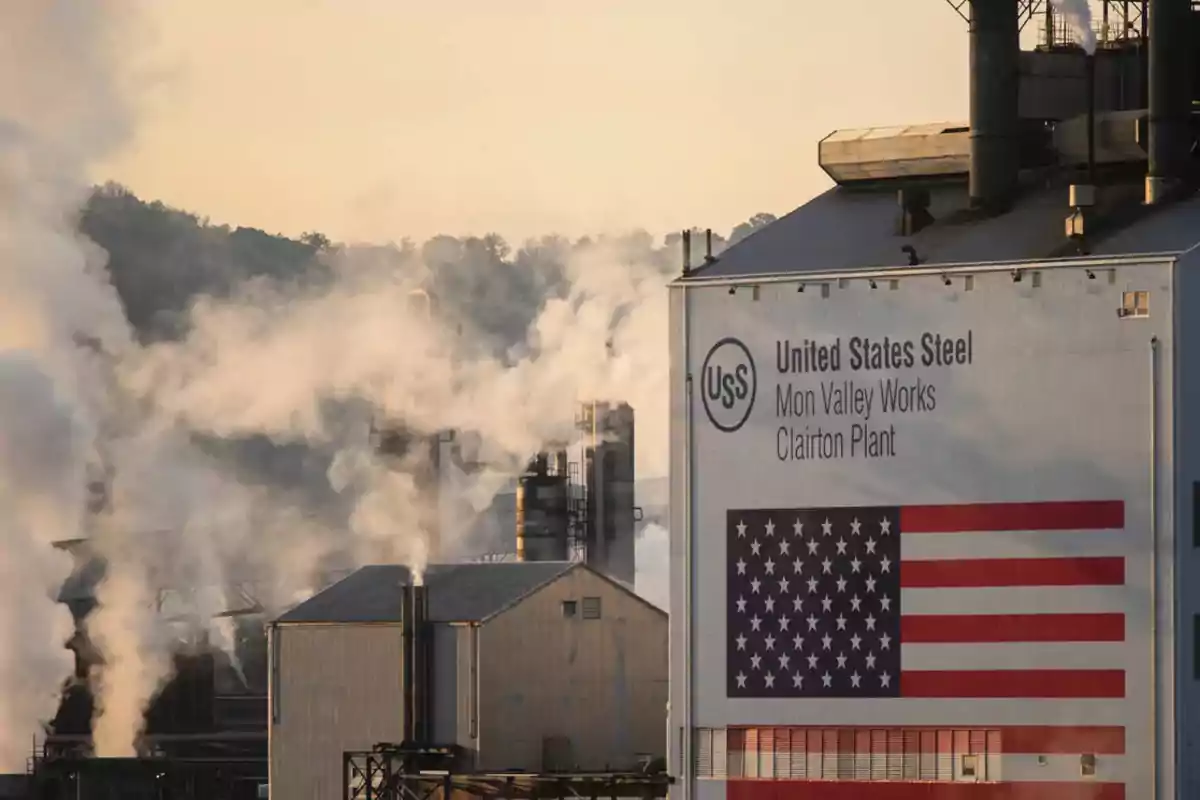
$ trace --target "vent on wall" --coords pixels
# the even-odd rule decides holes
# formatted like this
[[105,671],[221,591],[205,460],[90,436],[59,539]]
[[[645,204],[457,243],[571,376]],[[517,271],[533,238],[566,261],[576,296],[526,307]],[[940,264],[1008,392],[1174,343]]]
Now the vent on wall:
[[582,613],[583,619],[601,619],[601,597],[583,597]]

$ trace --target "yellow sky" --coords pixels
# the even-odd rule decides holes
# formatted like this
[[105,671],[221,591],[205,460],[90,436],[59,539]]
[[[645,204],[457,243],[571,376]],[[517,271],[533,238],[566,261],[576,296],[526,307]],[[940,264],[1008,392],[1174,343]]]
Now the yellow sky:
[[381,240],[495,230],[513,239],[555,230],[569,234],[642,226],[659,233],[691,225],[726,230],[759,210],[786,213],[829,184],[816,163],[816,140],[836,128],[966,118],[966,24],[941,0],[437,0],[171,0],[156,3],[158,38],[154,57],[167,76],[146,102],[132,143],[97,174],[124,182],[139,193],[219,220],[291,234],[318,228],[337,240]]

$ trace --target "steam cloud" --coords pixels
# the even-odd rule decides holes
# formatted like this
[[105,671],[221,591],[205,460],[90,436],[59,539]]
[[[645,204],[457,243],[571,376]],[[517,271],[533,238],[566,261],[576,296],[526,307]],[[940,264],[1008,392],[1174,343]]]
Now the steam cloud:
[[635,586],[636,591],[647,600],[664,610],[669,608],[669,532],[665,527],[652,523],[646,525],[639,533],[635,545],[635,561],[636,565]]
[[1093,29],[1092,16],[1089,0],[1053,0],[1054,5],[1058,12],[1068,20],[1072,27],[1078,42],[1088,54],[1093,54],[1097,46],[1096,34]]
[[[383,463],[368,439],[369,422],[380,414],[427,432],[448,428],[479,434],[485,468],[463,492],[484,499],[541,447],[571,433],[577,400],[624,400],[638,411],[639,469],[666,472],[666,277],[659,266],[639,261],[611,242],[576,249],[566,265],[568,289],[544,304],[520,347],[499,353],[471,318],[405,313],[420,278],[350,248],[329,255],[330,279],[319,284],[248,284],[224,299],[206,298],[193,307],[185,337],[151,345],[138,344],[104,270],[102,251],[76,233],[76,214],[86,196],[86,167],[120,141],[130,117],[111,57],[125,39],[130,0],[8,0],[0,6],[0,23],[9,44],[0,51],[0,491],[4,545],[0,563],[0,772],[23,768],[31,737],[54,713],[62,686],[72,673],[70,612],[55,599],[74,562],[51,542],[88,538],[88,553],[107,565],[86,630],[104,660],[91,680],[97,699],[93,744],[101,757],[135,754],[145,709],[170,675],[172,651],[205,640],[228,641],[229,633],[211,620],[246,585],[267,609],[277,609],[310,591],[317,572],[330,565],[399,560],[421,571],[430,556],[430,516],[411,475]],[[306,514],[287,492],[244,482],[199,442],[203,437],[265,435],[277,442],[304,442],[334,455],[326,480],[346,513]],[[104,478],[105,507],[96,509],[87,487]],[[168,588],[180,613],[168,621],[160,608]]]
[[72,557],[49,546],[52,541],[86,536],[89,472],[106,402],[94,353],[77,347],[80,336],[120,353],[131,341],[119,301],[102,278],[100,253],[75,234],[73,215],[88,190],[80,178],[88,162],[120,140],[126,116],[109,58],[132,4],[93,0],[47,3],[40,0],[13,0],[0,5],[0,26],[7,42],[0,52],[0,426],[0,497],[4,511],[0,626],[0,771],[21,771],[39,722],[53,716],[61,687],[73,670],[73,657],[63,646],[74,630],[68,609],[56,602],[58,590],[72,569]]

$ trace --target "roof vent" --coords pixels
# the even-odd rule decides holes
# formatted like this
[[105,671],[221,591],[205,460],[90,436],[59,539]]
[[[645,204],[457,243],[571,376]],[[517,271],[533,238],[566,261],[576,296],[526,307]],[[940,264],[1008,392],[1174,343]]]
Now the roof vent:
[[919,187],[908,187],[898,190],[898,196],[899,214],[897,224],[897,235],[904,236],[911,236],[933,223],[935,219],[928,209],[930,204],[930,194],[927,189]]

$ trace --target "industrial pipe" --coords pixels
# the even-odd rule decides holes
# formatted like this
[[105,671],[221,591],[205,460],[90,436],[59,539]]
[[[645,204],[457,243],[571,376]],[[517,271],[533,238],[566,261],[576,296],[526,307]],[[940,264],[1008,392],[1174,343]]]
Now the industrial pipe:
[[1096,59],[1094,53],[1088,53],[1086,57],[1087,113],[1087,181],[1092,187],[1096,186],[1096,158],[1095,149],[1096,127],[1096,95],[1097,91],[1096,78]]
[[404,741],[411,743],[428,744],[431,736],[429,714],[430,686],[429,687],[431,649],[429,639],[427,588],[413,579],[404,588],[402,601],[403,663],[403,721]]
[[1010,207],[1017,193],[1019,170],[1019,115],[1018,98],[1019,76],[1019,25],[1017,5],[1013,0],[972,0],[970,19],[970,141],[969,191],[971,206],[999,213]]
[[1190,155],[1188,134],[1190,110],[1188,52],[1191,8],[1190,0],[1149,0],[1149,42],[1148,65],[1149,121],[1148,164],[1145,199],[1150,204],[1161,201],[1172,185],[1183,178]]

